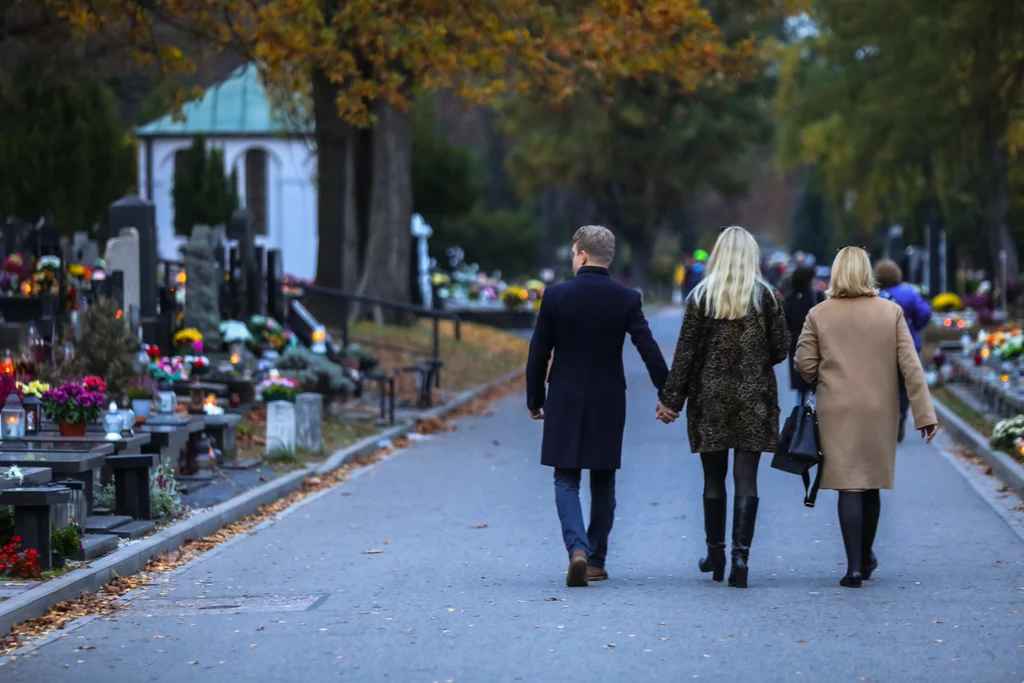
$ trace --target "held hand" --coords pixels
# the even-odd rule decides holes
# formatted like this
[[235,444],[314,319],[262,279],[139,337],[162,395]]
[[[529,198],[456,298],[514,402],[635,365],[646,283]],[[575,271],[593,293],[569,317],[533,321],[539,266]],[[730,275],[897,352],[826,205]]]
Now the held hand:
[[666,424],[669,424],[675,421],[679,417],[679,413],[669,409],[659,402],[656,407],[656,411],[655,415],[656,419]]
[[538,409],[536,410],[531,410],[530,415],[533,420],[544,420],[544,414],[543,409]]
[[925,427],[919,430],[923,439],[924,438],[929,445],[936,435],[938,430],[938,425],[934,424]]

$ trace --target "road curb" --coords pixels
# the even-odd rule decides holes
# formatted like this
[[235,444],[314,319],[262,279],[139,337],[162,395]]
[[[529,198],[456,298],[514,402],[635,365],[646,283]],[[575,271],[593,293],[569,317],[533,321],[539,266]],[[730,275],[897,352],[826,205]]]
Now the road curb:
[[987,439],[975,430],[949,408],[933,397],[933,402],[939,421],[952,438],[966,446],[990,467],[995,475],[1014,490],[1018,497],[1024,500],[1024,467],[1010,456],[1000,451],[992,449]]
[[[128,576],[139,572],[149,560],[188,542],[211,534],[223,527],[254,513],[259,507],[273,502],[299,489],[306,478],[313,474],[326,474],[378,449],[381,442],[400,438],[415,430],[416,421],[409,421],[366,438],[336,452],[320,465],[307,467],[262,484],[203,513],[171,525],[154,535],[93,562],[89,566],[78,569],[0,603],[0,637],[9,633],[16,624],[44,615],[54,604],[75,599],[83,592],[94,593],[117,576]],[[448,403],[424,413],[418,420],[444,417],[485,393],[516,378],[523,371],[517,370],[482,386],[462,393]]]

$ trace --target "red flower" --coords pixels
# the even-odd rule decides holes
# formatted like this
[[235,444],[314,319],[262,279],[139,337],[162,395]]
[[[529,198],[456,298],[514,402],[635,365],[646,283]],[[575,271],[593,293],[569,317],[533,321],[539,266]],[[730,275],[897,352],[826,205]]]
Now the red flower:
[[13,535],[10,540],[12,545],[15,544],[20,544],[22,539],[21,539],[20,535]]
[[151,358],[158,359],[161,357],[161,352],[158,346],[154,345],[146,345],[146,351],[147,355]]
[[86,376],[83,381],[83,386],[91,391],[100,392],[104,392],[107,390],[107,386],[104,380],[97,376]]

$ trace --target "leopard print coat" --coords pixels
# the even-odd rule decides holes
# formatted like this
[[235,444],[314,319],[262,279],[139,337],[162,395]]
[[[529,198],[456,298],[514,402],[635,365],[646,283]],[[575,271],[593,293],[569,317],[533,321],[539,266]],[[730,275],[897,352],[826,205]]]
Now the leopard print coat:
[[752,308],[744,318],[736,320],[715,319],[705,314],[692,298],[688,304],[669,376],[659,396],[663,405],[678,412],[686,402],[689,441],[692,453],[706,453],[734,449],[773,453],[776,446],[779,430],[779,402],[774,366],[786,359],[790,344],[790,337],[782,299],[775,291],[764,288],[760,314]]

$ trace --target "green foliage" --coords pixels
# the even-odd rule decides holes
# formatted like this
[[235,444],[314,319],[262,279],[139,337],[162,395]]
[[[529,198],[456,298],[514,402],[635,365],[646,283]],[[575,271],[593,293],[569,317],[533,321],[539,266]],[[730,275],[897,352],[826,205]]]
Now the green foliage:
[[485,272],[500,270],[506,275],[528,275],[536,266],[541,244],[541,233],[538,220],[529,209],[488,211],[483,197],[487,194],[488,176],[483,159],[469,150],[451,142],[445,133],[436,126],[433,102],[429,96],[418,98],[413,119],[413,210],[421,214],[434,231],[429,243],[431,254],[442,264],[446,262],[447,248],[458,246],[464,250],[468,262],[478,264]]
[[174,206],[174,226],[177,234],[189,236],[196,225],[226,225],[230,220],[231,213],[239,207],[237,174],[234,168],[228,176],[224,172],[225,164],[223,150],[216,147],[207,147],[204,136],[198,135],[193,138],[191,146],[185,151],[175,169],[172,195]]
[[74,358],[70,360],[63,358],[59,349],[55,351],[57,363],[53,365],[41,365],[37,370],[38,378],[55,386],[65,377],[94,375],[103,378],[107,385],[107,395],[113,399],[119,400],[133,371],[134,358],[138,345],[138,339],[129,329],[123,316],[119,317],[117,305],[110,299],[102,299],[88,306],[80,315],[81,337],[75,344]]
[[94,505],[97,507],[113,510],[116,504],[116,496],[114,483],[112,479],[108,484],[104,485],[94,492]]
[[51,214],[64,234],[91,230],[96,222],[104,221],[109,203],[129,192],[136,183],[136,150],[134,142],[123,129],[117,116],[113,95],[101,82],[91,77],[62,80],[41,76],[38,65],[26,59],[17,64],[0,83],[0,218],[17,217],[32,221]]
[[331,395],[349,395],[355,390],[354,382],[345,376],[341,367],[323,355],[315,354],[304,346],[295,346],[288,349],[275,363],[275,367],[297,380],[303,390]]
[[58,530],[56,525],[52,525],[51,534],[51,546],[53,551],[60,556],[67,559],[75,558],[81,548],[81,534],[79,528],[74,524],[69,524],[62,529]]
[[[597,207],[606,222],[632,249],[634,281],[643,287],[656,234],[703,188],[711,187],[731,197],[745,192],[744,158],[754,145],[766,141],[770,134],[768,102],[775,82],[767,74],[748,80],[732,77],[702,81],[692,92],[681,90],[670,77],[656,75],[623,81],[611,92],[595,83],[577,82],[577,92],[558,108],[543,100],[516,98],[502,108],[503,122],[516,143],[508,160],[509,170],[522,195],[533,198],[549,188],[570,188]],[[753,14],[734,17],[723,16],[723,30],[732,42],[755,35],[762,20]]]
[[473,211],[457,218],[440,221],[431,240],[431,248],[439,263],[443,263],[443,257],[448,247],[459,246],[464,250],[468,263],[477,263],[485,273],[500,270],[507,277],[531,275],[535,271],[538,261],[542,236],[538,218],[528,209],[513,211],[503,210],[489,211],[478,205]]
[[952,243],[990,262],[1002,247],[1008,250],[1013,269],[1017,254],[1005,222],[1014,201],[1004,190],[1014,170],[1021,141],[1020,113],[1024,100],[1024,25],[1020,3],[991,3],[969,0],[936,3],[923,0],[864,0],[853,4],[840,0],[816,0],[810,4],[818,31],[790,48],[781,61],[781,85],[776,103],[779,119],[780,158],[785,166],[818,165],[827,195],[843,207],[837,227],[844,241],[864,237],[890,223],[899,223],[917,233],[930,214],[941,212]]

